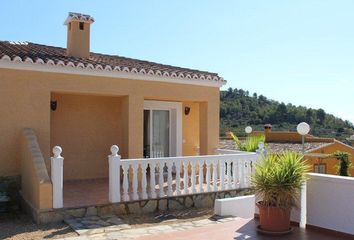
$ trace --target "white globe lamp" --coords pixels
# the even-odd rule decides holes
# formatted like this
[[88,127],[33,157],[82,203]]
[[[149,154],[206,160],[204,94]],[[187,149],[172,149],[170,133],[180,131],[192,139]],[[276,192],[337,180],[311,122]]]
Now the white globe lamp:
[[305,151],[305,145],[304,147],[305,139],[305,135],[309,133],[310,129],[309,123],[308,125],[306,122],[302,122],[297,125],[297,131],[302,137],[302,151],[304,155]]
[[250,126],[248,126],[245,128],[245,132],[248,134],[250,134],[252,131],[252,127]]
[[309,133],[310,129],[309,123],[308,125],[306,122],[302,122],[298,124],[297,127],[297,132],[301,135],[305,135]]

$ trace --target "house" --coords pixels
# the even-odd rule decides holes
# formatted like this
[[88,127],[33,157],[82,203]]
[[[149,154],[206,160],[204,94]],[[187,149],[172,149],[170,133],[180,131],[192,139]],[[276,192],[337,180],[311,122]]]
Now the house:
[[[103,204],[142,199],[168,196],[215,190],[225,190],[224,186],[216,185],[217,177],[225,178],[224,174],[216,174],[216,164],[222,164],[221,172],[225,166],[223,162],[232,160],[232,156],[215,155],[219,142],[219,88],[227,82],[218,74],[111,55],[90,52],[90,29],[95,20],[91,16],[78,13],[70,13],[64,23],[67,28],[67,48],[62,48],[26,42],[0,41],[0,107],[2,115],[0,122],[0,176],[21,176],[21,192],[25,205],[39,222],[54,218],[49,214],[53,209]],[[254,160],[256,155],[247,154],[249,162]],[[45,214],[46,220],[41,219],[40,214]],[[231,187],[231,174],[230,181],[227,187]],[[168,182],[168,189],[163,188]],[[197,182],[200,186],[197,190]]]

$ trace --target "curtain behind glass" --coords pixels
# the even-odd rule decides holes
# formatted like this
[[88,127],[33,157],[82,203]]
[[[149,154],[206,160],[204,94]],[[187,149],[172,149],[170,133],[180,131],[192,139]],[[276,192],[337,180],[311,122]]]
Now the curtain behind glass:
[[153,110],[152,113],[152,147],[152,157],[156,158],[157,157],[169,157],[169,150],[170,132],[169,130],[170,128],[169,110]]

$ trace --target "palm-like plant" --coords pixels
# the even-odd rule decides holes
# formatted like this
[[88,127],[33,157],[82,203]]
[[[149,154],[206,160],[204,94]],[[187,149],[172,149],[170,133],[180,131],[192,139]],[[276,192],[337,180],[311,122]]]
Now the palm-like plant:
[[293,152],[288,151],[278,155],[274,154],[270,154],[264,158],[265,159],[255,166],[255,172],[252,178],[253,187],[256,193],[262,200],[261,205],[269,207],[279,207],[285,209],[290,209],[296,205],[301,186],[306,180],[306,173],[309,169],[308,165],[303,160],[303,155]]
[[263,135],[255,135],[247,137],[244,143],[241,142],[236,135],[234,135],[231,131],[230,134],[234,142],[237,146],[240,151],[255,152],[258,148],[259,141],[260,142],[265,142],[265,136]]

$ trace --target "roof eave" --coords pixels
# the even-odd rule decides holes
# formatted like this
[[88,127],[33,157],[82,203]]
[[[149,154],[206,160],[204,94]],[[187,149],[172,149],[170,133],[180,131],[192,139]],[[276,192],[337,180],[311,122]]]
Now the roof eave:
[[39,59],[34,63],[30,58],[23,61],[20,57],[16,57],[12,60],[9,56],[0,58],[0,68],[7,69],[12,69],[30,71],[34,71],[56,73],[71,74],[91,76],[97,76],[117,78],[162,82],[168,83],[185,84],[220,88],[227,83],[225,79],[219,78],[217,80],[213,79],[207,80],[208,79],[183,78],[176,76],[171,76],[159,75],[151,74],[151,72],[145,73],[133,71],[129,71],[129,68],[118,69],[107,66],[104,69],[100,64],[95,67],[91,66],[86,66],[86,67],[82,64],[77,64],[75,67],[75,64],[71,62],[64,64],[63,62],[59,62],[56,64],[52,61],[47,61],[46,64],[43,60]]

